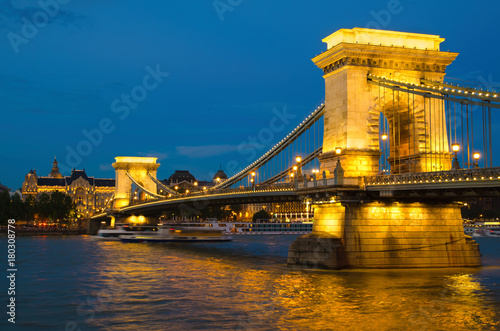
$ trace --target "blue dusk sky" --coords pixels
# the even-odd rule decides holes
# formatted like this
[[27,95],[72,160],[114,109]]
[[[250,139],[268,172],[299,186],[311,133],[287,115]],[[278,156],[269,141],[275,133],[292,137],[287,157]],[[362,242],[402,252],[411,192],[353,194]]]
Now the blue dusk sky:
[[446,38],[440,49],[461,53],[448,70],[448,77],[490,83],[500,82],[499,53],[500,1],[445,1],[409,0],[391,1],[203,0],[196,1],[166,0],[0,0],[0,92],[2,135],[0,146],[0,182],[12,189],[20,188],[26,173],[35,167],[39,176],[46,176],[51,170],[53,159],[56,155],[63,175],[69,175],[71,168],[84,169],[90,177],[114,178],[113,162],[115,156],[156,156],[161,164],[158,173],[160,179],[168,178],[176,169],[190,171],[200,180],[209,180],[221,165],[225,171],[229,163],[245,166],[257,155],[241,152],[241,146],[249,146],[277,113],[281,114],[283,125],[271,140],[258,141],[257,152],[263,153],[302,121],[324,97],[324,83],[321,72],[310,59],[327,48],[320,40],[341,28],[366,27],[439,35]]

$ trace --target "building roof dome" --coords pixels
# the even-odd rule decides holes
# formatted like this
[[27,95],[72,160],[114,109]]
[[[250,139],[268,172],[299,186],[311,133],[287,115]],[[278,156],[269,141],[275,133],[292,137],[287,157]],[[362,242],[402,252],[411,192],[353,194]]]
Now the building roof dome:
[[59,171],[58,164],[56,159],[55,157],[53,164],[52,171],[49,173],[48,177],[57,178],[63,178],[62,174]]
[[197,180],[196,179],[189,171],[183,170],[177,170],[168,178],[168,182],[173,183],[178,183],[184,181],[190,182],[194,182]]
[[228,177],[224,172],[223,170],[220,170],[214,175],[213,180],[216,181],[218,177],[221,181],[227,180],[228,178]]

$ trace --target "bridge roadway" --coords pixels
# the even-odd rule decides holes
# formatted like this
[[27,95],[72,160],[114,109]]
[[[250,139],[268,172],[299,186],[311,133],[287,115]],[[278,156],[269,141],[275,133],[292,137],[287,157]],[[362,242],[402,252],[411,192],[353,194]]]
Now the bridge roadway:
[[[186,196],[143,202],[121,208],[118,212],[123,215],[130,215],[135,214],[150,215],[157,214],[167,209],[187,207],[200,209],[210,205],[244,204],[277,202],[289,202],[300,201],[306,198],[316,202],[334,199],[347,202],[381,200],[422,200],[439,198],[440,200],[447,201],[473,197],[491,197],[500,196],[500,167],[490,168],[465,169],[435,172],[382,175],[361,178],[345,178],[342,183],[337,183],[334,178],[311,179],[293,183],[266,185],[234,189],[225,189],[211,193],[207,192],[190,194]],[[101,214],[94,217],[104,216]]]
[[253,203],[288,202],[300,201],[300,195],[296,193],[293,183],[280,184],[221,190],[213,193],[193,193],[186,196],[143,202],[125,207],[120,209],[118,213],[125,214],[140,214],[145,215],[152,214],[156,214],[167,209],[187,207],[192,208],[201,209],[210,205],[248,204]]

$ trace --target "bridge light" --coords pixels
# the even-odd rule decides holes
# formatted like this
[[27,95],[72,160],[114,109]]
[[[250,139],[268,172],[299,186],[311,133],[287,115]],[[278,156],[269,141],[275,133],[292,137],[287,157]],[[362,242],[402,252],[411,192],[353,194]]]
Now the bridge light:
[[298,170],[296,169],[298,169],[296,165],[294,167],[293,165],[293,170],[296,171]]
[[302,161],[302,158],[299,156],[296,157],[296,162],[299,163]]
[[476,168],[479,166],[478,163],[478,161],[481,155],[479,152],[475,152],[474,154],[473,152],[473,157],[475,161],[473,166]]
[[340,155],[342,151],[342,148],[338,147],[335,148],[335,153],[338,155]]
[[177,189],[180,187],[176,186],[174,188],[175,190],[179,190]]
[[188,194],[189,194],[189,190],[186,190],[185,193]]
[[452,150],[454,153],[458,153],[460,149],[460,144],[456,143],[453,143],[452,146]]
[[254,170],[252,173],[251,171],[251,176],[254,177],[256,176],[256,174]]
[[385,141],[386,140],[388,139],[388,134],[387,133],[383,133],[381,136],[381,139]]
[[195,182],[194,185],[197,186],[198,186],[198,182]]

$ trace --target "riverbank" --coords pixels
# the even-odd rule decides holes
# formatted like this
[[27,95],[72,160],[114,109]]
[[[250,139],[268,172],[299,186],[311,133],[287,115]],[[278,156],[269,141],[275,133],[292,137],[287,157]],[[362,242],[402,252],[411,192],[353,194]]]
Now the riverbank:
[[[16,229],[15,232],[16,237],[27,236],[56,236],[79,235],[83,235],[87,234],[87,230],[64,230],[60,229],[56,230],[41,230],[43,229],[32,230]],[[0,236],[7,236],[7,230],[1,228],[0,232]]]

